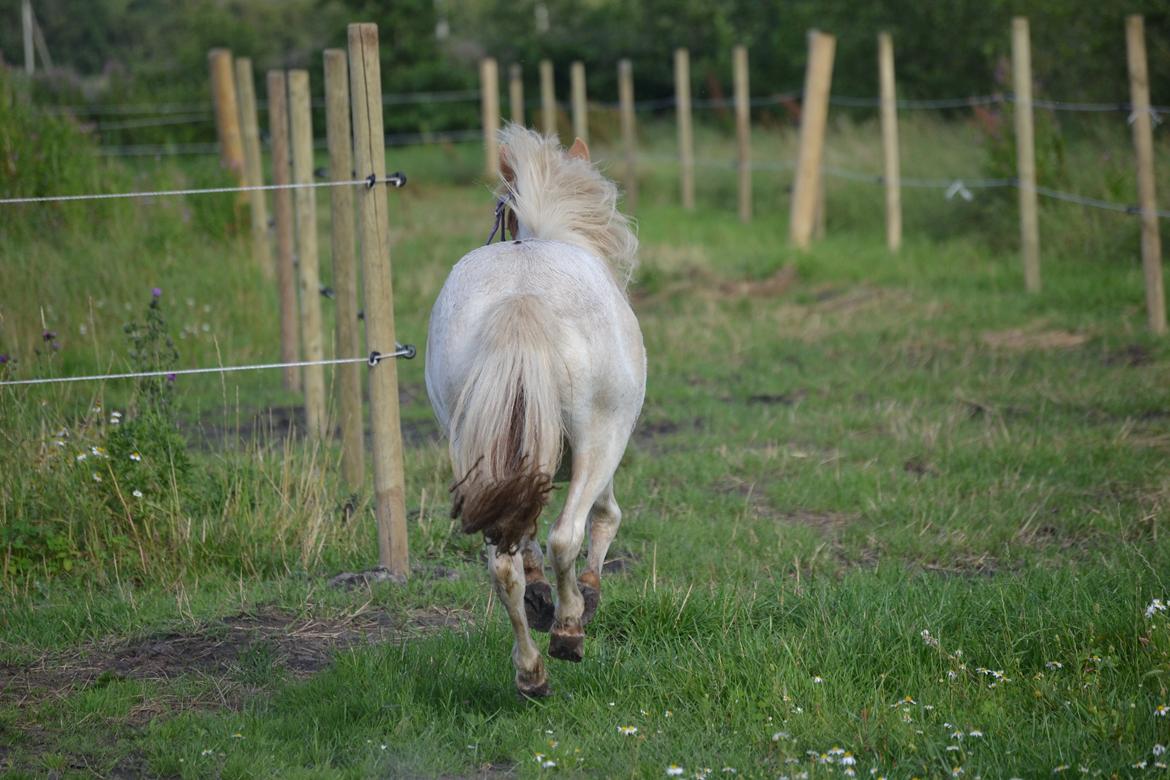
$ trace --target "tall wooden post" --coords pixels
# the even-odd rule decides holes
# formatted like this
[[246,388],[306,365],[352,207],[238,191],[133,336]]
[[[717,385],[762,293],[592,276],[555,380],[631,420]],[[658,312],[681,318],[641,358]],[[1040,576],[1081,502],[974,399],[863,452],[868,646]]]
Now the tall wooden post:
[[[252,64],[249,58],[238,58],[235,63],[236,85],[245,160],[244,183],[249,186],[263,186],[263,161],[259,133]],[[251,214],[251,230],[254,260],[265,275],[271,278],[273,274],[272,258],[268,236],[268,211],[265,191],[253,190],[249,195]]]
[[1160,239],[1156,199],[1154,160],[1148,73],[1144,31],[1144,18],[1139,15],[1130,15],[1126,20],[1127,58],[1131,92],[1132,122],[1136,157],[1138,189],[1142,223],[1141,232],[1142,261],[1145,280],[1148,320],[1151,331],[1160,335],[1167,331]]
[[629,59],[621,59],[618,68],[618,81],[621,129],[623,142],[625,167],[624,174],[625,203],[626,211],[631,213],[636,210],[638,192],[637,169],[637,146],[634,107],[634,91],[632,65]]
[[817,205],[823,183],[822,171],[824,142],[835,45],[835,37],[814,30],[809,33],[809,53],[801,112],[798,159],[795,174],[789,231],[791,244],[804,250],[810,245],[817,218]]
[[539,67],[540,73],[542,116],[542,129],[545,134],[555,136],[557,132],[557,111],[556,104],[553,66],[550,60],[542,60]]
[[[336,311],[336,354],[341,358],[361,355],[361,336],[358,319],[354,188],[341,186],[331,188],[331,242]],[[327,49],[324,53],[326,115],[330,178],[334,181],[354,179],[347,53],[340,49]],[[361,378],[362,366],[352,363],[336,366],[340,417],[343,479],[349,491],[355,494],[364,483],[364,447]]]
[[902,239],[902,219],[900,193],[900,168],[893,49],[892,39],[889,33],[879,33],[878,46],[880,101],[880,116],[883,156],[883,173],[886,201],[886,226],[887,246],[891,252],[899,251]]
[[1032,83],[1030,55],[1030,41],[1028,19],[1016,16],[1012,21],[1012,51],[1013,85],[1015,96],[1015,124],[1017,155],[1017,170],[1022,256],[1024,266],[1025,286],[1028,292],[1039,292],[1041,285],[1039,259],[1038,215],[1034,145]]
[[571,66],[570,74],[571,78],[572,120],[573,129],[575,136],[587,142],[588,138],[588,117],[585,67],[582,61],[574,61]]
[[216,48],[209,51],[208,55],[215,120],[222,166],[232,172],[239,181],[243,181],[245,164],[242,138],[239,121],[239,115],[231,53],[229,49]]
[[35,70],[34,35],[34,19],[31,0],[22,0],[21,4],[22,18],[22,26],[25,68],[25,73],[30,76],[34,74]]
[[737,150],[738,194],[738,211],[740,222],[747,223],[751,221],[752,211],[751,142],[750,115],[750,96],[748,62],[748,52],[746,46],[738,45],[733,50],[734,95],[735,107]]
[[[277,189],[273,194],[277,255],[276,267],[280,306],[281,332],[281,361],[286,362],[298,361],[299,341],[295,267],[293,243],[293,201],[291,189]],[[291,179],[287,80],[284,71],[272,70],[267,73],[268,110],[272,151],[272,179],[274,185],[288,185]],[[301,372],[295,367],[284,368],[284,387],[297,392],[301,389]]]
[[[308,361],[321,361],[324,357],[320,292],[319,253],[315,189],[305,187],[294,190],[296,225],[296,248],[300,294],[300,316],[303,358]],[[309,76],[307,70],[293,70],[288,73],[289,105],[291,124],[292,170],[294,184],[313,184],[313,141]],[[324,372],[322,364],[303,367],[303,384],[305,395],[306,429],[311,437],[325,438],[328,428]]]
[[496,61],[492,58],[485,58],[480,62],[481,108],[485,156],[485,174],[490,181],[494,182],[499,173],[498,131],[499,127],[499,100],[498,69]]
[[509,91],[511,122],[522,126],[526,124],[525,113],[522,67],[518,64],[511,64],[509,70]]
[[[369,370],[369,391],[374,464],[375,512],[378,523],[379,562],[394,574],[404,578],[410,574],[405,509],[405,490],[396,360],[386,358]],[[380,184],[370,188],[359,188],[358,200],[365,301],[367,349],[390,355],[396,347],[386,186]],[[373,24],[350,24],[348,30],[355,165],[359,178],[372,174],[380,181],[385,177],[384,131],[377,26]]]
[[680,190],[682,207],[686,210],[694,210],[694,162],[693,139],[691,121],[691,97],[689,63],[689,51],[683,47],[674,50],[674,72],[680,171]]

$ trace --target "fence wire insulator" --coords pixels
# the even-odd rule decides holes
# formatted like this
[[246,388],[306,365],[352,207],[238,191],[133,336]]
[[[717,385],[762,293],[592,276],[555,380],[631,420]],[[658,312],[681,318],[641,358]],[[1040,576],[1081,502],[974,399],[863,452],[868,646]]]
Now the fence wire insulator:
[[[381,182],[395,188],[402,188],[407,183],[407,178],[405,174],[401,172],[395,172],[386,176]],[[378,182],[376,174],[372,173],[364,180],[368,189],[372,189]]]

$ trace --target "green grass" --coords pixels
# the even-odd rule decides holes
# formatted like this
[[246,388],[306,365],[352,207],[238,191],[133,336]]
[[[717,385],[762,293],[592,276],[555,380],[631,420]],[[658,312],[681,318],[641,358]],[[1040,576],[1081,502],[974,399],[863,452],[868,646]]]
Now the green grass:
[[[447,520],[449,469],[426,402],[420,361],[401,363],[413,577],[409,583],[338,592],[325,583],[334,572],[371,566],[375,552],[369,495],[346,521],[336,449],[270,435],[251,419],[265,408],[295,405],[275,372],[181,381],[169,412],[187,443],[147,426],[111,426],[110,410],[139,421],[143,398],[127,385],[0,392],[0,766],[12,776],[469,777],[485,774],[660,777],[674,763],[688,775],[840,776],[846,750],[858,775],[1026,777],[1066,772],[1127,776],[1170,740],[1170,719],[1154,712],[1170,700],[1170,622],[1143,616],[1148,603],[1169,594],[1167,389],[1170,347],[1146,333],[1135,221],[1044,204],[1044,293],[1023,294],[1010,210],[994,194],[970,207],[937,196],[907,199],[907,244],[897,257],[883,250],[877,188],[836,182],[828,190],[829,235],[803,255],[786,246],[784,179],[756,173],[757,220],[742,227],[729,206],[734,180],[726,171],[701,179],[697,213],[676,208],[674,169],[645,162],[639,215],[643,265],[632,290],[651,361],[646,407],[616,480],[625,518],[613,553],[626,567],[610,577],[580,665],[550,662],[552,699],[523,703],[512,693],[509,627],[489,591],[479,546]],[[190,199],[67,219],[60,230],[18,235],[0,249],[8,287],[0,330],[11,376],[128,366],[122,324],[141,315],[156,284],[184,366],[266,360],[277,352],[275,290],[247,258],[247,232],[223,204]],[[472,147],[393,152],[388,165],[411,174],[411,187],[390,197],[399,338],[423,345],[428,309],[451,263],[486,236],[491,208]],[[965,174],[986,164],[970,128],[911,124],[904,145]],[[867,124],[837,127],[835,165],[863,169],[874,161]],[[183,183],[217,180],[214,164],[147,164],[118,176]],[[117,429],[132,431],[147,464],[117,459]],[[785,154],[790,137],[760,137],[760,160]],[[699,138],[710,156],[730,156],[727,140],[708,129]],[[149,485],[141,504],[119,499],[111,483]],[[670,154],[669,128],[648,128],[652,148]],[[790,264],[796,279],[780,292],[766,283]],[[1069,159],[1090,159],[1099,146],[1070,144]],[[106,446],[111,458],[74,459],[91,446]],[[40,342],[42,328],[58,331],[59,351]]]

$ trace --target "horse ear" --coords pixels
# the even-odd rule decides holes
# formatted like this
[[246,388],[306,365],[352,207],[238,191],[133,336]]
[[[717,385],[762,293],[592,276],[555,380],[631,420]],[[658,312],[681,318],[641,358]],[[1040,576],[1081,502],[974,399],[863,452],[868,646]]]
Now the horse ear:
[[515,184],[515,171],[512,165],[509,151],[507,146],[501,146],[499,149],[499,163],[501,175],[506,182],[510,184]]
[[585,141],[578,136],[568,151],[568,156],[590,162],[590,157],[589,150]]

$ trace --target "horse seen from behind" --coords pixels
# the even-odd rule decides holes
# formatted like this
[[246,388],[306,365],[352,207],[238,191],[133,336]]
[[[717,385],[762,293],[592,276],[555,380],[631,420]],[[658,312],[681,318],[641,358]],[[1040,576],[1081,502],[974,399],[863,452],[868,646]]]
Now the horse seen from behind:
[[[516,638],[512,653],[516,686],[523,697],[548,696],[548,674],[529,630],[550,631],[549,655],[576,662],[583,658],[584,628],[598,606],[604,560],[622,517],[614,495],[614,476],[644,401],[646,361],[641,331],[625,293],[636,259],[637,241],[628,219],[617,210],[617,188],[591,164],[587,147],[579,138],[566,153],[553,138],[510,124],[500,132],[502,166],[496,226],[511,230],[514,240],[488,244],[465,255],[451,271],[431,312],[425,370],[427,390],[435,413],[447,435],[454,479],[452,512],[467,533],[483,532],[494,589],[507,611]],[[572,468],[563,509],[549,530],[547,550],[555,573],[556,599],[544,575],[544,553],[537,538],[539,517],[547,502],[564,451]],[[576,562],[587,530],[590,535],[586,568],[576,576]]]

